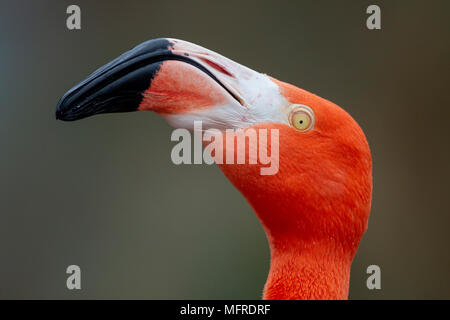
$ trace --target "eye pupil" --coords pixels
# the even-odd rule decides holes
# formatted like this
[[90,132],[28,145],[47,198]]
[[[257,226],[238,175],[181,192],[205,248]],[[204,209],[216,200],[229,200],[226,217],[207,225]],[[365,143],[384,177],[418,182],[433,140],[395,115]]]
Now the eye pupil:
[[314,125],[314,114],[312,110],[312,109],[307,106],[303,105],[294,105],[289,116],[289,120],[291,125],[296,129],[302,132],[304,132],[308,131],[312,129]]

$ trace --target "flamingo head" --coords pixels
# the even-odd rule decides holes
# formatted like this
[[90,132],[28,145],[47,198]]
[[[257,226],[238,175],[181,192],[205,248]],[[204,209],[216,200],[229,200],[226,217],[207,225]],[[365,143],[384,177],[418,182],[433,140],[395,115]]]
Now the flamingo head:
[[[194,129],[194,121],[202,121],[203,130],[216,129],[223,133],[228,129],[240,130],[245,133],[255,131],[257,143],[245,149],[247,160],[265,134],[268,153],[277,157],[276,166],[270,174],[261,174],[267,166],[257,159],[257,163],[229,164],[218,164],[226,176],[246,198],[259,217],[272,243],[287,244],[295,240],[312,242],[331,241],[346,249],[351,260],[367,225],[372,192],[371,155],[364,133],[351,116],[336,104],[299,88],[250,69],[207,49],[182,40],[164,38],[148,41],[125,53],[96,71],[86,79],[66,93],[59,102],[56,113],[58,119],[71,121],[102,113],[148,110],[158,113],[176,128]],[[235,139],[227,139],[223,134],[223,155],[236,143]]]

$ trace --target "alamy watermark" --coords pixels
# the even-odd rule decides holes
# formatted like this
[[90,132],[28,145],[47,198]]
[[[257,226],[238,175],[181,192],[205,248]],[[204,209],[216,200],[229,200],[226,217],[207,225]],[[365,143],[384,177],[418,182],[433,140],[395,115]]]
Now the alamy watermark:
[[66,10],[66,13],[70,15],[66,18],[66,27],[70,30],[80,30],[81,28],[81,10],[79,6],[77,5],[69,5]]
[[[174,164],[211,164],[215,163],[220,164],[241,164],[260,165],[260,175],[273,175],[277,173],[279,169],[279,129],[252,128],[242,129],[227,129],[223,131],[213,128],[203,130],[202,121],[194,121],[193,138],[190,131],[182,128],[173,130],[171,137],[171,141],[180,141],[173,148],[171,152],[171,159]],[[203,151],[202,145],[206,145]],[[193,141],[193,153],[192,150],[192,139]]]
[[81,288],[81,270],[79,266],[77,265],[71,265],[67,267],[66,272],[66,273],[70,275],[67,279],[66,281],[66,285],[67,289],[72,290],[80,290]]
[[367,29],[372,30],[380,30],[381,28],[381,10],[379,6],[377,5],[371,5],[367,7],[366,12],[366,13],[371,15],[366,19],[366,25]]
[[367,278],[366,285],[369,290],[377,289],[380,290],[381,288],[381,268],[377,265],[370,265],[369,267],[368,265],[366,272],[371,275]]

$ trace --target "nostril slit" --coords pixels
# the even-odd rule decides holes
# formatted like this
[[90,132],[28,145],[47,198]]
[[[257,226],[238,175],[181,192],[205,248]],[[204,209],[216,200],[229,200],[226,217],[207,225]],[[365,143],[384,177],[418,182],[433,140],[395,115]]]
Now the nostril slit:
[[201,60],[205,62],[210,66],[216,70],[230,77],[234,77],[231,73],[226,70],[226,68],[212,61],[205,58],[201,58]]

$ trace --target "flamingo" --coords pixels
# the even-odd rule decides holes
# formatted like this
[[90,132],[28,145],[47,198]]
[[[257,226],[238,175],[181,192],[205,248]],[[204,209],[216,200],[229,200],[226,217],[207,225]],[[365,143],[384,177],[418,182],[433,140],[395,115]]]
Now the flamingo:
[[363,131],[349,114],[337,105],[312,93],[243,66],[219,54],[189,42],[170,38],[161,38],[144,42],[100,68],[65,94],[57,105],[56,118],[67,121],[77,120],[97,114],[146,110],[158,113],[173,127],[192,130],[194,121],[202,121],[204,128],[233,129],[277,129],[279,134],[279,170],[274,175],[261,175],[259,170],[262,164],[218,164],[223,173],[248,201],[265,230],[271,254],[270,268],[263,292],[263,299],[348,299],[350,268],[361,239],[367,228],[372,196],[372,165],[370,149]]

